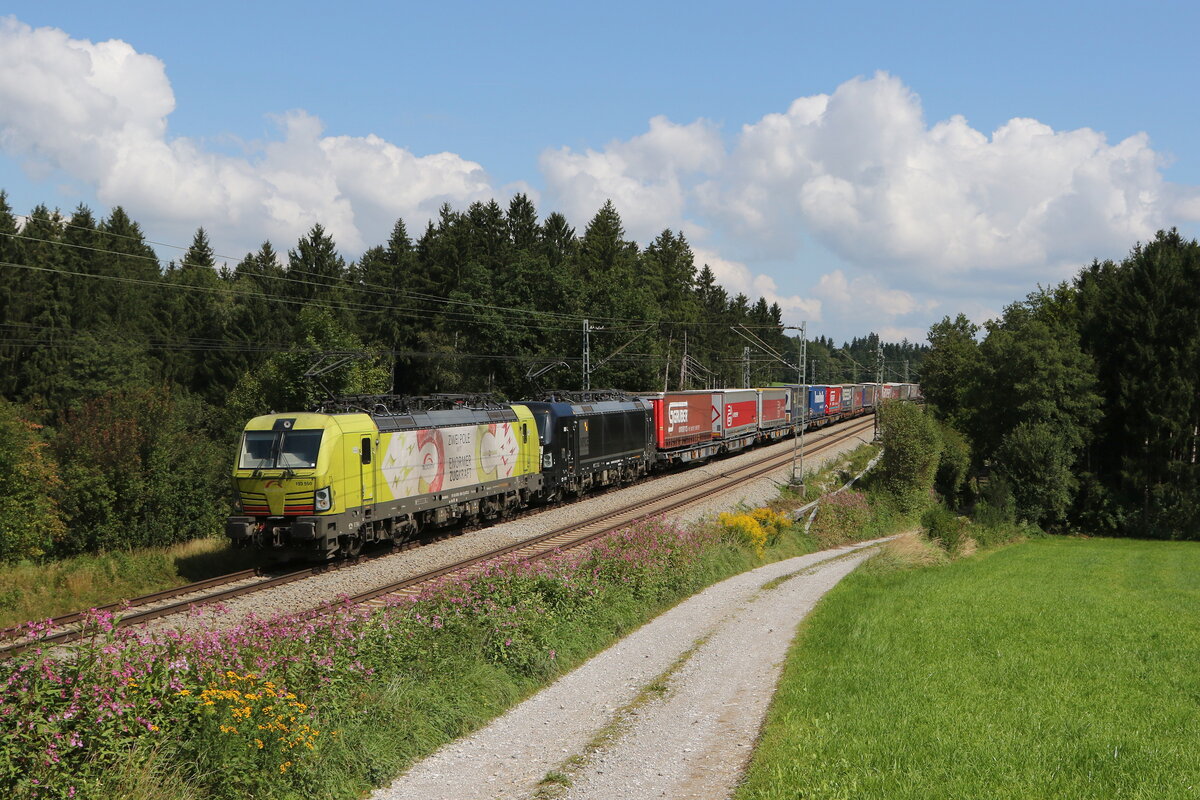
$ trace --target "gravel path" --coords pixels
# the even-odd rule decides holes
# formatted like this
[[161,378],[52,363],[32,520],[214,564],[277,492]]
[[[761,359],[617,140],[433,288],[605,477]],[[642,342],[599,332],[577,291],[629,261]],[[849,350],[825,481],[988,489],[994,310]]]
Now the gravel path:
[[[583,520],[609,508],[659,496],[668,491],[679,491],[716,472],[723,472],[769,453],[791,451],[791,439],[780,443],[649,480],[618,490],[504,523],[458,535],[447,540],[331,572],[225,602],[217,620],[207,611],[194,618],[179,614],[146,624],[147,630],[186,629],[206,625],[233,623],[251,613],[264,618],[276,613],[303,611],[341,595],[353,595],[464,560],[532,537],[568,523]],[[742,503],[760,506],[778,494],[778,488],[790,478],[790,465],[771,475],[678,514],[679,519],[691,522]],[[861,436],[843,442],[818,456],[806,457],[805,466],[810,471],[870,440],[870,429]],[[806,443],[814,443],[827,434],[806,434]],[[844,428],[834,426],[827,435],[834,435]]]
[[[531,797],[546,774],[556,770],[572,774],[568,798],[611,800],[615,798],[715,798],[727,796],[740,776],[775,687],[783,657],[799,622],[827,590],[868,556],[863,543],[774,563],[734,577],[706,589],[646,625],[471,736],[447,745],[388,787],[373,793],[373,800],[472,800]],[[645,702],[647,688],[665,679],[666,692]],[[597,750],[590,746],[605,729],[611,734]],[[762,585],[785,576],[795,576],[768,590]]]

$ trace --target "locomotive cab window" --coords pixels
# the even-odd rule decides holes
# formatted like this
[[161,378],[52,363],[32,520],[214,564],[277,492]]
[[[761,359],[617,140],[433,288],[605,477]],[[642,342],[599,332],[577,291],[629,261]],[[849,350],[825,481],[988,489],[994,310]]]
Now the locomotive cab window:
[[240,469],[295,469],[316,467],[323,430],[288,430],[284,431],[248,431],[244,434],[239,464]]
[[239,467],[243,469],[252,469],[273,468],[275,461],[275,441],[278,435],[272,431],[247,431],[243,438]]
[[362,464],[366,465],[371,463],[372,453],[372,439],[365,437],[361,441],[361,460]]

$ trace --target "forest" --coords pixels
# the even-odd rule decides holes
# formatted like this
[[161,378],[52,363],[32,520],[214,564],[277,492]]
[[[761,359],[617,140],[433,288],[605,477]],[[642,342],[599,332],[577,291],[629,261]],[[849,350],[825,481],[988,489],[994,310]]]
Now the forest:
[[[457,211],[446,205],[415,239],[399,219],[386,242],[349,261],[319,223],[283,254],[269,242],[236,261],[215,253],[202,226],[176,260],[161,261],[161,249],[120,206],[100,220],[83,205],[68,216],[42,205],[17,216],[0,190],[0,491],[11,500],[0,511],[0,562],[164,544],[215,534],[228,510],[228,461],[243,422],[272,409],[307,409],[330,394],[492,393],[514,399],[583,386],[585,319],[587,327],[591,386],[641,391],[797,381],[800,338],[784,326],[780,306],[725,291],[707,265],[698,266],[685,236],[666,229],[644,248],[628,240],[615,207],[607,202],[579,234],[559,212],[540,218],[531,200],[517,194],[504,209],[494,200]],[[878,336],[871,334],[839,346],[821,335],[807,341],[807,379],[819,383],[875,380]],[[882,343],[885,380],[920,380],[924,344]]]
[[1052,531],[1178,539],[1200,539],[1200,244],[1172,231],[1160,231],[1151,242],[1137,245],[1123,261],[1094,261],[1069,282],[1037,290],[980,329],[961,314],[932,325],[928,337],[933,348],[923,363],[922,389],[937,416],[952,430],[962,434],[976,472],[985,476],[989,492],[1022,518]]

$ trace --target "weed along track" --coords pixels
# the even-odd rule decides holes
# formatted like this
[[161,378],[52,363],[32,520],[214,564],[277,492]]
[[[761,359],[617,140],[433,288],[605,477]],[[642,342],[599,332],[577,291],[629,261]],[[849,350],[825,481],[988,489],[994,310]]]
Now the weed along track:
[[[777,446],[758,451],[749,461],[744,454],[735,465],[722,469],[730,460],[710,462],[708,467],[675,474],[697,478],[682,487],[661,479],[644,483],[646,487],[660,486],[652,497],[623,502],[620,492],[606,492],[566,506],[581,511],[601,505],[611,505],[606,510],[535,535],[521,535],[518,541],[447,562],[410,574],[418,558],[437,562],[432,553],[445,547],[452,550],[463,537],[440,534],[425,544],[414,542],[392,550],[270,576],[255,570],[244,570],[94,609],[114,626],[125,627],[141,625],[240,598],[250,603],[243,611],[261,615],[282,612],[320,613],[320,602],[347,596],[351,603],[382,604],[388,596],[419,594],[422,586],[447,575],[469,575],[494,559],[534,560],[588,542],[642,518],[673,513],[704,502],[777,471],[792,462],[792,448]],[[11,657],[33,646],[68,644],[85,635],[91,612],[75,612],[38,625],[39,634],[31,639],[29,625],[0,630],[0,639],[8,645],[0,650],[0,660]],[[805,457],[818,455],[871,430],[870,418],[831,428],[812,436],[804,451]],[[408,566],[410,575],[395,581],[396,573]],[[370,577],[355,577],[377,568]]]

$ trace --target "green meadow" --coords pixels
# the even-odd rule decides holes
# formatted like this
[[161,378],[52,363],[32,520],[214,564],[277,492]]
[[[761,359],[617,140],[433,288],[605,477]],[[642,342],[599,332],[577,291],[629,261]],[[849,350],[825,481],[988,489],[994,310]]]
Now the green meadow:
[[1200,543],[1044,537],[939,566],[903,569],[891,558],[856,572],[830,593],[801,629],[792,650],[756,754],[736,800],[779,798],[1177,798],[1200,796]]

